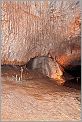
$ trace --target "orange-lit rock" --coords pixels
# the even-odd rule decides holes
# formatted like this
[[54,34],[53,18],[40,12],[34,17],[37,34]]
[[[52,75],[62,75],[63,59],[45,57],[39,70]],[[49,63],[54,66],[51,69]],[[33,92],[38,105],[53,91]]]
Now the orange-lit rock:
[[[2,13],[2,22],[1,26],[2,34],[1,40],[2,38],[1,53],[1,64],[8,64],[23,65],[27,63],[30,59],[35,57],[38,56],[46,56],[50,51],[50,53],[55,61],[55,56],[56,56],[61,65],[63,60],[63,63],[68,63],[68,57],[70,57],[69,60],[70,62],[72,57],[71,51],[73,47],[70,45],[75,45],[77,52],[77,56],[75,50],[74,55],[76,55],[76,59],[77,58],[79,54],[79,58],[80,58],[80,54],[78,53],[78,50],[80,50],[80,37],[80,27],[81,23],[80,16],[80,7],[79,0],[69,2],[68,0],[62,1],[64,0],[49,2],[48,0],[46,1],[34,1],[21,2],[23,1],[18,2],[14,1],[12,2],[8,1],[2,2],[2,7],[1,5]],[[65,56],[64,60],[61,57]],[[53,75],[52,75],[53,78],[55,76]],[[73,40],[74,37],[74,42]],[[54,74],[54,70],[53,73]]]

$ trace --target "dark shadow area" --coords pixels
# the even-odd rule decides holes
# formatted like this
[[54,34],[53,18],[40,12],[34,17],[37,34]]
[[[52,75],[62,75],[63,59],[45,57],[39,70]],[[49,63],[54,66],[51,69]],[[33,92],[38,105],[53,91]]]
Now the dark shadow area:
[[[71,87],[76,89],[81,90],[81,65],[78,65],[74,66],[69,67],[71,68],[66,68],[65,70],[66,74],[67,72],[69,76],[68,77],[68,78],[65,83],[64,86]],[[64,74],[65,76],[65,73]],[[70,76],[72,77],[69,77]]]
[[26,67],[28,70],[32,70],[32,68],[33,62],[35,58],[31,58],[26,65]]

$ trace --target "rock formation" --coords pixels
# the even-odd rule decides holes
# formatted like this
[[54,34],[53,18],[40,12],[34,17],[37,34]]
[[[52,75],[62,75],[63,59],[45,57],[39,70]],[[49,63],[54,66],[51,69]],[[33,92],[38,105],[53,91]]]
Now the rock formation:
[[67,66],[75,60],[77,63],[80,59],[80,43],[81,31],[80,26],[81,28],[80,11],[80,5],[79,0],[55,0],[51,1],[47,0],[43,1],[37,1],[33,0],[35,1],[22,1],[18,2],[14,1],[13,2],[9,1],[2,2],[1,11],[2,9],[2,26],[1,24],[2,35],[1,40],[2,38],[1,53],[1,64],[8,64],[23,65],[25,64],[32,58],[43,56],[48,56],[46,55],[50,54],[52,58],[57,60],[57,65],[63,66],[65,67]]

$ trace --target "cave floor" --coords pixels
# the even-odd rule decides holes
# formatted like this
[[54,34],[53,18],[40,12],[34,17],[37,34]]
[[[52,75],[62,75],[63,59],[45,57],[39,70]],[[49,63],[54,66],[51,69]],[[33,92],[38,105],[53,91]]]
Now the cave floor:
[[19,67],[18,69],[10,67],[6,67],[5,69],[3,66],[1,75],[2,79],[2,88],[1,101],[2,99],[1,108],[1,120],[8,121],[12,120],[14,121],[18,120],[20,121],[29,120],[33,121],[46,120],[44,121],[51,120],[49,121],[55,120],[53,121],[60,120],[64,121],[67,120],[80,120],[81,106],[80,98],[81,96],[80,90],[63,86],[59,86],[53,81],[45,77],[41,76],[41,74],[27,71],[24,71],[23,78],[23,80],[21,81],[16,81],[15,77],[16,73],[19,77],[20,73]]

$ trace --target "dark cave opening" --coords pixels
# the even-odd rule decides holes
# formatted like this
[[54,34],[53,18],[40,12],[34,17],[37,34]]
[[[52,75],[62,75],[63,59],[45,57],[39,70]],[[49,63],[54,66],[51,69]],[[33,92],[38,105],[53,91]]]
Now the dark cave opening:
[[[64,86],[70,87],[73,88],[80,90],[81,90],[81,65],[75,65],[77,66],[72,66],[69,68],[65,68],[64,77],[65,75],[65,71],[68,75],[68,79],[65,81]],[[71,76],[71,77],[70,78],[70,76]]]
[[28,70],[32,70],[32,68],[33,62],[35,58],[32,58],[27,62],[26,67]]

